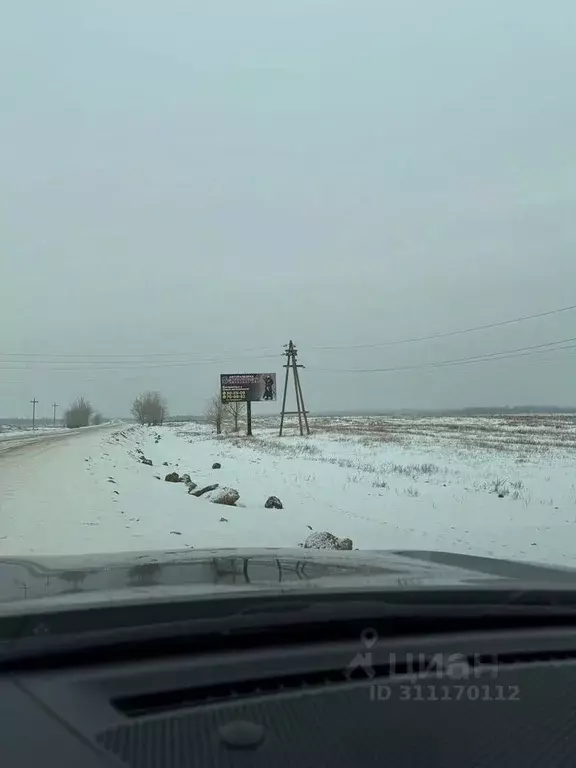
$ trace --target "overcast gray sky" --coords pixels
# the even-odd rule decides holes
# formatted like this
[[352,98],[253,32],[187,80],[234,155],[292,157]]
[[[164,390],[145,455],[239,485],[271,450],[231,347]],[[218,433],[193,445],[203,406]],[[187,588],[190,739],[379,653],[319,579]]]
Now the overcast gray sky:
[[576,350],[456,367],[388,373],[331,373],[329,369],[407,366],[529,346],[576,336],[576,311],[483,332],[391,347],[322,351],[321,346],[372,344],[484,324],[576,303],[576,100],[576,7],[573,0],[396,0],[247,0],[243,1],[137,0],[23,0],[6,6],[0,28],[1,157],[0,360],[0,415],[28,415],[32,396],[40,399],[39,415],[51,415],[51,406],[83,393],[108,415],[124,415],[140,389],[160,388],[174,413],[198,412],[217,387],[219,372],[281,371],[281,345],[293,337],[302,353],[304,390],[311,410],[542,403],[576,405]]

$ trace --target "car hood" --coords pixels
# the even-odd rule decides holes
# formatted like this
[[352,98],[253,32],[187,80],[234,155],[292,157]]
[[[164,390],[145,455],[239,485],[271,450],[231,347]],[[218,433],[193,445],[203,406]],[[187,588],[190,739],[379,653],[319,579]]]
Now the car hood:
[[172,550],[72,556],[7,557],[0,559],[0,611],[19,606],[24,610],[31,610],[34,603],[58,605],[98,604],[125,599],[165,599],[251,591],[300,591],[314,589],[379,589],[388,590],[446,588],[495,588],[516,585],[521,589],[562,586],[573,589],[576,585],[576,569],[550,566],[437,551],[339,551],[278,548],[274,549],[256,549]]

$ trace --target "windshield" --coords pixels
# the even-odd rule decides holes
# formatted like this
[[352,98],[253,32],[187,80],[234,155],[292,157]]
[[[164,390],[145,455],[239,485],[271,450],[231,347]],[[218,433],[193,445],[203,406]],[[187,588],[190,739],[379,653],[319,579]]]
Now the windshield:
[[[573,73],[576,66],[574,3],[462,2],[217,2],[58,2],[11,4],[0,30],[3,117],[0,125],[3,187],[0,275],[0,557],[74,556],[70,591],[85,580],[90,555],[237,548],[281,548],[287,551],[336,550],[349,558],[376,550],[424,550],[574,566],[576,511],[576,297]],[[148,557],[135,583],[154,585],[160,566]]]

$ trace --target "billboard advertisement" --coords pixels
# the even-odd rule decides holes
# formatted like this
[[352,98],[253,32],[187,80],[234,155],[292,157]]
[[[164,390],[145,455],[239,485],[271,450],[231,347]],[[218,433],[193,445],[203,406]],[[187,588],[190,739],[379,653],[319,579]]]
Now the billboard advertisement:
[[250,373],[248,374],[221,374],[221,399],[222,403],[238,402],[255,402],[274,401],[277,399],[276,390],[276,373]]

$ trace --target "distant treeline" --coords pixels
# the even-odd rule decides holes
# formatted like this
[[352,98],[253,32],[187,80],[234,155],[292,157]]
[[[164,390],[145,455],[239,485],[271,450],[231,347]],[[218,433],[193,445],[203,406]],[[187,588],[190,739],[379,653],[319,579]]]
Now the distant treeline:
[[496,406],[492,407],[471,407],[460,409],[438,411],[438,415],[459,415],[463,416],[486,415],[498,415],[507,414],[511,415],[540,414],[555,414],[576,413],[576,408],[553,406],[503,406],[499,407]]
[[[384,416],[477,416],[500,415],[551,414],[576,414],[576,407],[526,405],[524,406],[474,406],[458,409],[409,409],[387,410],[352,410],[312,412],[310,416],[327,417]],[[175,415],[168,418],[167,422],[202,422],[206,419],[201,416],[185,415]],[[260,417],[273,418],[280,415],[275,413],[273,414],[259,414]]]
[[476,416],[499,415],[552,414],[576,414],[576,407],[524,405],[525,406],[474,406],[458,409],[411,409],[360,411],[335,411],[319,413],[315,415],[322,416],[344,417],[349,416]]

